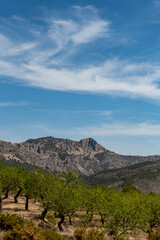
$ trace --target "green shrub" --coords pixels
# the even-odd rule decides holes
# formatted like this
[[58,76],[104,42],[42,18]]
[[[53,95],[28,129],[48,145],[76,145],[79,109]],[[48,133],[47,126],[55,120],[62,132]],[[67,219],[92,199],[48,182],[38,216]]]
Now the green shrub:
[[85,240],[86,238],[85,239],[86,233],[86,228],[84,227],[80,227],[76,229],[74,234],[76,239],[77,240]]
[[131,183],[127,183],[124,187],[122,191],[122,192],[126,193],[125,192],[135,191],[141,193],[140,190],[139,190]]
[[63,240],[63,238],[57,233],[53,230],[46,230],[41,232],[40,232],[38,240]]
[[105,235],[105,231],[94,228],[87,230],[86,227],[79,227],[81,228],[77,228],[75,231],[75,236],[76,240],[103,240]]
[[101,230],[94,228],[93,228],[87,231],[87,240],[103,240],[104,238],[105,232]]
[[57,224],[55,216],[51,214],[47,214],[46,217],[46,218],[52,225],[56,225]]
[[39,240],[38,229],[39,228],[36,228],[33,222],[29,222],[28,224],[22,227],[23,226],[18,225],[14,226],[12,230],[7,231],[7,232],[4,237],[3,239],[6,240]]
[[4,230],[7,230],[12,229],[16,226],[18,225],[19,226],[23,226],[25,222],[24,218],[21,217],[15,214],[0,214],[0,228]]
[[13,228],[6,232],[6,233],[3,239],[6,240],[63,240],[63,238],[57,233],[52,229],[53,230],[46,230],[40,231],[40,228],[34,226],[36,225],[32,222],[30,222],[23,226],[17,225],[13,227]]

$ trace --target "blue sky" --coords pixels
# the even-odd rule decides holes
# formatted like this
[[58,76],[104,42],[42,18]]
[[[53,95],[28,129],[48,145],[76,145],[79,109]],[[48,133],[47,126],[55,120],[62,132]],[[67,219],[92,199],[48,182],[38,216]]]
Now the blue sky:
[[79,140],[83,138],[92,137],[109,150],[124,154],[139,154],[143,155],[160,154],[160,18],[160,0],[109,0],[93,1],[81,0],[74,1],[32,0],[0,0],[0,139],[13,142],[20,142],[34,137],[51,136]]

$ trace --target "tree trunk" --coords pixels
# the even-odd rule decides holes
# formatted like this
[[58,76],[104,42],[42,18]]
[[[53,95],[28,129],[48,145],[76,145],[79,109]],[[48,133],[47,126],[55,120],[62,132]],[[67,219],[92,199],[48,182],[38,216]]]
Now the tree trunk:
[[155,222],[153,221],[151,221],[149,225],[150,225],[150,229],[147,231],[148,235],[148,239],[151,239],[151,234],[153,233],[153,229],[155,226]]
[[27,196],[24,197],[26,197],[25,210],[28,211],[29,198],[28,194]]
[[102,213],[100,211],[99,213],[101,218],[101,222],[103,226],[104,224],[104,217]]
[[44,195],[43,197],[42,192],[40,192],[40,198],[42,202],[44,199]]
[[64,230],[62,226],[63,223],[65,219],[65,216],[63,214],[59,217],[62,219],[58,222],[58,227],[60,231],[63,231]]
[[89,222],[91,222],[93,218],[93,213],[92,211],[89,217]]
[[72,224],[72,217],[73,216],[69,215],[69,222],[71,226]]
[[2,197],[0,195],[0,213],[2,210]]
[[148,235],[148,239],[152,239],[150,238],[154,236],[152,236],[153,230],[151,228],[148,232],[147,230]]
[[19,187],[19,191],[17,193],[14,197],[14,202],[17,203],[18,203],[17,197],[18,198],[22,191],[22,189],[23,188]]
[[104,225],[104,218],[102,216],[101,221],[102,225]]
[[8,198],[9,190],[6,190],[5,194],[4,199],[7,199]]
[[41,215],[40,219],[43,220],[44,220],[45,217],[48,211],[47,208],[45,208]]

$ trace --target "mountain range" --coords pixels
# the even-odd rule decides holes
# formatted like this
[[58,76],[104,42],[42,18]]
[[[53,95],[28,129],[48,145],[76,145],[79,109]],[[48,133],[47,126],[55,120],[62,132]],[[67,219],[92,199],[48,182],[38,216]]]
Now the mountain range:
[[10,162],[15,161],[21,163],[25,163],[40,167],[47,170],[55,172],[70,170],[71,169],[76,171],[79,175],[84,176],[90,176],[107,169],[121,168],[139,163],[148,162],[154,162],[160,160],[160,155],[145,156],[147,157],[139,156],[130,156],[117,154],[104,148],[92,138],[83,139],[79,141],[75,141],[68,139],[62,139],[51,137],[44,137],[42,138],[34,139],[30,139],[21,143],[13,143],[4,141],[0,141],[0,158]]

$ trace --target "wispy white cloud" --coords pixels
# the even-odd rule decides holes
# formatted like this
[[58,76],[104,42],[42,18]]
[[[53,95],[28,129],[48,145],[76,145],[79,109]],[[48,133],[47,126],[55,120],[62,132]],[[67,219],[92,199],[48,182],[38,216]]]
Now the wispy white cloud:
[[72,35],[71,39],[75,44],[86,43],[90,42],[97,38],[103,37],[105,33],[107,33],[109,29],[109,23],[105,21],[100,20],[95,22],[94,21],[90,22],[87,26],[83,28],[78,32]]
[[20,102],[0,102],[0,107],[17,107],[26,106],[30,104],[27,102],[22,102],[24,101]]
[[28,42],[20,44],[18,46],[14,43],[8,38],[5,35],[1,34],[0,35],[0,46],[1,58],[4,57],[8,57],[12,56],[15,57],[19,55],[23,55],[26,51],[27,52],[32,49],[36,46],[36,43]]
[[81,128],[77,128],[77,131],[82,134],[85,134],[89,136],[158,136],[159,138],[160,134],[160,124],[156,124],[141,122],[143,123],[126,124],[128,123],[120,123],[104,124],[100,126],[90,126]]
[[150,63],[132,64],[115,59],[112,59],[97,67],[93,66],[86,68],[71,69],[67,68],[62,68],[58,69],[47,66],[38,65],[34,65],[30,63],[26,64],[18,64],[6,61],[0,61],[0,71],[1,75],[5,76],[9,76],[17,80],[29,84],[27,85],[48,89],[64,91],[82,91],[107,94],[125,95],[131,97],[144,97],[152,99],[160,99],[160,90],[158,84],[160,77],[160,69],[158,65],[157,66]]
[[41,112],[51,113],[55,113],[58,114],[56,113],[72,114],[94,114],[99,115],[110,116],[112,113],[112,111],[106,110],[60,110],[44,109],[34,109],[34,111]]
[[[77,10],[75,14],[78,20],[74,20],[70,18],[68,19],[56,19],[52,17],[46,19],[46,23],[47,22],[49,26],[47,36],[53,40],[55,45],[56,49],[54,49],[56,54],[62,50],[62,49],[65,50],[66,45],[67,47],[67,51],[69,51],[74,48],[75,49],[79,45],[89,43],[94,41],[103,37],[106,37],[110,35],[110,25],[109,21],[103,20],[98,17],[97,13],[95,8],[90,6],[82,8],[77,6],[73,8]],[[87,9],[87,13],[86,12]],[[87,14],[87,18],[86,17]]]
[[[81,45],[88,44],[100,38],[109,36],[111,31],[111,23],[99,17],[96,9],[91,6],[85,8],[75,7],[78,13],[76,18],[58,18],[52,17],[41,19],[45,25],[40,27],[28,29],[28,41],[22,41],[18,44],[10,38],[4,33],[0,33],[0,48],[1,52],[0,63],[0,75],[33,87],[38,87],[53,90],[98,93],[117,95],[121,95],[129,97],[141,97],[160,100],[160,90],[159,86],[160,78],[160,67],[158,63],[146,62],[135,62],[127,60],[123,61],[117,58],[106,59],[103,63],[95,64],[91,62],[84,67],[83,62],[75,65],[72,59],[72,55],[77,55],[81,50]],[[16,19],[16,25],[18,20],[14,17],[12,20]],[[86,10],[88,17],[86,17]],[[23,22],[20,17],[21,23]]]
[[152,137],[159,137],[160,135],[160,124],[156,124],[143,122],[141,123],[130,123],[132,124],[126,123],[111,123],[103,124],[99,126],[73,127],[75,128],[65,129],[55,129],[46,125],[42,124],[39,124],[30,126],[30,128],[36,129],[40,129],[41,133],[45,133],[47,135],[51,135],[56,136],[54,135],[65,136],[70,136],[70,138],[75,138],[75,136],[79,138],[88,137],[95,137],[93,138],[102,137],[124,136],[128,136],[135,137],[133,136],[139,137],[143,137],[147,136]]
[[152,3],[156,8],[159,7],[160,7],[160,0],[153,0]]
[[160,0],[153,0],[149,6],[148,12],[147,15],[148,18],[150,23],[155,24],[159,24],[160,22]]

